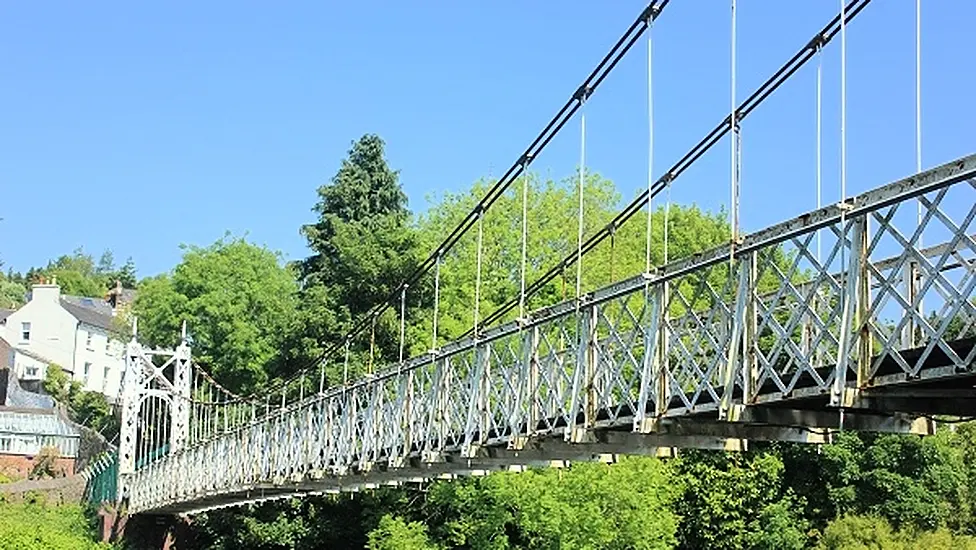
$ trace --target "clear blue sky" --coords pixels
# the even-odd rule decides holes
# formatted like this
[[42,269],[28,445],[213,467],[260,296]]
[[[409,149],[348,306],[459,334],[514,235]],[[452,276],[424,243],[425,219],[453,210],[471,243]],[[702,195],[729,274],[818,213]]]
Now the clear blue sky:
[[[87,2],[6,2],[0,5],[0,105],[0,256],[7,267],[23,270],[81,246],[95,255],[109,247],[119,261],[132,255],[142,277],[169,269],[180,259],[179,243],[208,245],[229,229],[298,259],[307,253],[298,226],[311,220],[316,187],[333,175],[352,140],[369,131],[382,135],[415,211],[424,209],[432,192],[462,189],[476,179],[506,169],[638,13],[643,2],[374,2],[355,2]],[[848,30],[849,186],[852,194],[908,174],[914,170],[914,1],[875,0]],[[655,26],[656,163],[658,175],[726,114],[729,107],[729,8],[726,0],[673,0]],[[810,65],[743,124],[743,225],[754,230],[814,207],[814,66]],[[976,151],[972,23],[976,18],[976,3],[966,0],[923,1],[923,68],[924,164],[930,166]],[[587,107],[587,165],[616,181],[626,199],[645,184],[647,159],[645,48],[642,43],[615,71]],[[739,0],[739,96],[744,98],[838,10],[838,2]],[[716,209],[728,202],[728,145],[726,141],[675,185],[674,199]],[[839,44],[837,39],[824,54],[825,200],[837,199]],[[560,178],[571,174],[578,162],[578,123],[574,123],[534,168]]]

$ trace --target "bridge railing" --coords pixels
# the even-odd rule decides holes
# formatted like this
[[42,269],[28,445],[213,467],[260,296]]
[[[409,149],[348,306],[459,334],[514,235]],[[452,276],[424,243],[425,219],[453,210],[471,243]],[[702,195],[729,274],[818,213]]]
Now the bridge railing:
[[[329,477],[335,486],[356,482],[348,474],[368,471],[380,464],[395,468],[413,459],[436,462],[446,453],[470,454],[480,446],[511,445],[530,437],[554,436],[576,441],[589,430],[600,428],[651,430],[654,418],[729,411],[730,406],[818,396],[836,404],[845,389],[943,375],[971,368],[974,349],[958,344],[973,333],[974,241],[976,154],[749,235],[732,245],[699,254],[569,301],[536,311],[520,322],[504,324],[373,375],[286,406],[151,463],[130,477],[130,510],[137,512],[262,486]],[[919,235],[946,241],[930,250],[919,247]],[[914,219],[916,204],[922,204],[922,221]],[[922,301],[936,313],[925,316]]]

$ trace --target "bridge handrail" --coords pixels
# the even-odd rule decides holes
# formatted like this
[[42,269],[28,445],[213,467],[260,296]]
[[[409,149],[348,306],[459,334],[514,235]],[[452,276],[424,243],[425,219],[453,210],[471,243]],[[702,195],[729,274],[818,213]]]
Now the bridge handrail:
[[[465,337],[446,344],[432,353],[419,355],[343,385],[334,386],[320,393],[313,393],[303,399],[273,409],[233,428],[193,442],[189,447],[195,447],[226,435],[240,432],[265,421],[369,385],[389,379],[465,352],[477,346],[495,341],[574,313],[583,306],[603,303],[651,285],[662,284],[692,272],[727,261],[730,255],[730,245],[722,245],[667,264],[651,274],[641,274],[601,288],[575,299],[571,299],[527,313],[526,319],[508,322],[486,330],[474,336]],[[976,177],[976,153],[851,197],[842,204],[829,205],[743,236],[732,251],[732,257],[738,258],[767,247],[783,243],[796,236],[818,230],[839,222],[842,216],[849,220],[902,201]],[[933,252],[943,251],[946,244],[931,247]]]

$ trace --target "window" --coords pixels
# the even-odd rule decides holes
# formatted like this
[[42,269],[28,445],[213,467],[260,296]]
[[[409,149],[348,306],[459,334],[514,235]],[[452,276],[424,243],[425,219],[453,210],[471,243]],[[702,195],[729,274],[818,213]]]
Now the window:
[[87,381],[89,376],[90,370],[92,363],[90,362],[86,362],[84,363],[83,374],[84,380]]
[[31,322],[22,322],[22,331],[21,340],[26,342],[30,340],[31,326]]
[[111,352],[111,341],[107,338],[106,337],[105,352],[108,356]]
[[87,331],[86,342],[86,348],[90,350],[92,349],[92,333],[91,331]]
[[11,451],[12,445],[11,438],[5,437],[0,439],[0,452],[7,452]]
[[110,367],[104,367],[103,370],[103,391],[107,390],[110,371]]
[[38,374],[38,370],[36,366],[28,366],[25,370],[25,376],[28,377],[36,377]]

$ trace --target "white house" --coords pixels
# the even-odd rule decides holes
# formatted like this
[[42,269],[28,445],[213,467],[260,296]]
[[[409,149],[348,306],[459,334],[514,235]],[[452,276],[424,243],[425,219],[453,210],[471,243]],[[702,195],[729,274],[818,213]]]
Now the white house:
[[8,314],[0,327],[0,335],[11,347],[11,367],[21,380],[42,380],[46,375],[47,364],[57,363],[87,390],[102,392],[113,402],[118,394],[124,363],[124,339],[118,332],[114,306],[103,299],[61,295],[58,284],[38,284],[33,286],[29,302],[17,310]]

